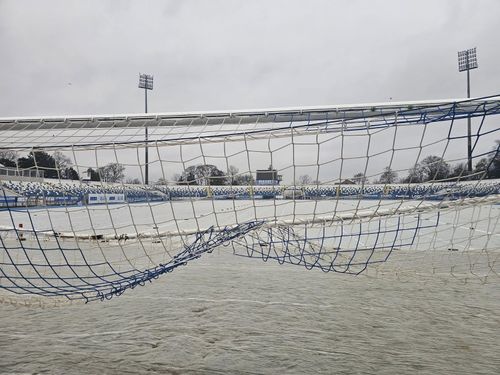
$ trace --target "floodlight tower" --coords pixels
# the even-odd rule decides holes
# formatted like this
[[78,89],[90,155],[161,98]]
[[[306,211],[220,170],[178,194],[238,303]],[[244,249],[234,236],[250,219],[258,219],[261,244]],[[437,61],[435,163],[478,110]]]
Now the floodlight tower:
[[[477,61],[476,46],[474,48],[458,52],[458,62],[459,72],[466,71],[467,73],[467,98],[470,98],[470,70],[478,67]],[[471,131],[471,119],[469,116],[468,119],[468,171],[472,173],[472,154]]]
[[[147,100],[147,90],[153,90],[153,75],[143,74],[140,73],[139,78],[139,88],[143,88],[145,93],[145,113],[148,113]],[[149,127],[145,126],[145,181],[145,185],[148,185],[149,176],[148,171],[149,167],[148,162],[149,162],[148,157],[148,128]]]

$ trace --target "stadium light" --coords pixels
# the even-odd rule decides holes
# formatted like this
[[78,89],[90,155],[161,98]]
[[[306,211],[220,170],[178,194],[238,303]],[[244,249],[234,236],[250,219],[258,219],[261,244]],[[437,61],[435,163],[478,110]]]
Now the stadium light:
[[[143,74],[140,73],[139,78],[139,83],[138,87],[144,89],[145,95],[145,113],[148,113],[147,98],[147,90],[153,90],[153,75]],[[148,128],[146,125],[145,130],[145,142],[146,140],[145,147],[145,185],[148,185],[149,176],[148,171],[149,167],[148,162]]]
[[[467,98],[470,98],[470,70],[478,68],[477,59],[476,46],[474,48],[458,52],[458,64],[459,72],[467,71]],[[471,120],[468,116],[468,171],[472,173],[472,153],[471,130]]]

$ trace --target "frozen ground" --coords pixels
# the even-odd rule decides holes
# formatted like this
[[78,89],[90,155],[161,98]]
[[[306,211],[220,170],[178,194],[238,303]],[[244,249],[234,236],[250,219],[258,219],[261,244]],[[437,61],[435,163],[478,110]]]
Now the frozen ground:
[[[472,374],[496,374],[500,372],[500,360],[497,352],[500,345],[500,294],[498,273],[499,242],[497,224],[499,206],[488,206],[476,211],[450,212],[442,217],[438,228],[425,229],[413,247],[395,252],[387,262],[374,271],[358,276],[330,273],[233,256],[230,248],[222,247],[143,287],[139,287],[107,302],[42,309],[0,304],[0,373],[53,373],[57,374],[132,373],[253,374],[302,373]],[[91,213],[87,223],[77,215],[89,215],[85,208],[51,210],[48,217],[45,210],[30,210],[30,214],[17,213],[32,218],[36,229],[55,227],[67,230],[71,221],[86,231],[90,222],[99,230],[107,231],[111,226],[107,211],[101,206]],[[132,214],[144,229],[151,227],[147,206],[131,205]],[[128,230],[130,225],[124,213],[130,209],[126,206],[115,206],[113,219]],[[158,205],[153,207],[164,226],[169,224],[169,209]],[[179,202],[178,217],[189,217],[189,202]],[[220,212],[242,202],[214,202]],[[489,275],[487,282],[471,273],[471,265]],[[8,225],[10,219],[2,212],[0,225]],[[455,251],[446,248],[453,236]],[[210,213],[211,205],[195,211]],[[479,239],[467,242],[473,232]],[[487,245],[488,252],[479,250],[482,243]]]

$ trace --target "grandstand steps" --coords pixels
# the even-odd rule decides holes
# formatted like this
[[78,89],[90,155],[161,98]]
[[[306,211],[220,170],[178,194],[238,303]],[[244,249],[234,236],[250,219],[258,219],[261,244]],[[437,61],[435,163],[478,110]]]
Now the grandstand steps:
[[0,197],[11,196],[21,196],[21,195],[14,191],[5,187],[0,187]]

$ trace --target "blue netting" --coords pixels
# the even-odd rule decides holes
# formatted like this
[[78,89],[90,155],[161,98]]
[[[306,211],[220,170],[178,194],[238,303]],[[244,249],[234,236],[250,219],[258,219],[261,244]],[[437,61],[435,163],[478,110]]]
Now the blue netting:
[[26,294],[50,297],[65,297],[71,300],[81,300],[87,301],[109,299],[137,286],[142,286],[147,282],[156,279],[163,274],[171,272],[178,267],[184,265],[219,246],[229,242],[261,226],[262,222],[254,221],[217,231],[212,227],[207,230],[195,234],[191,243],[187,245],[169,261],[147,269],[129,268],[121,270],[109,260],[99,261],[92,260],[94,252],[85,250],[85,246],[71,247],[55,238],[54,246],[46,246],[35,233],[37,239],[32,246],[25,245],[25,232],[17,232],[18,246],[7,245],[0,235],[0,243],[5,250],[4,261],[0,263],[0,275],[8,282],[2,283],[2,288],[17,294]]
[[265,261],[272,260],[282,264],[286,263],[303,266],[308,269],[319,269],[325,272],[333,272],[358,275],[366,270],[368,266],[386,262],[393,252],[412,246],[419,231],[437,227],[439,223],[440,214],[423,217],[421,213],[407,217],[400,215],[389,218],[373,218],[365,221],[361,220],[353,222],[339,223],[317,227],[305,225],[301,226],[281,226],[266,228],[237,239],[233,243],[233,251],[235,255],[252,258],[259,258]]

